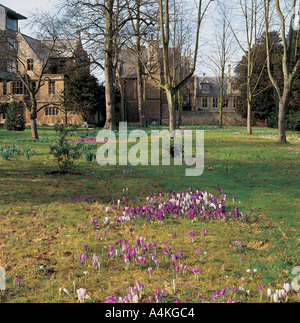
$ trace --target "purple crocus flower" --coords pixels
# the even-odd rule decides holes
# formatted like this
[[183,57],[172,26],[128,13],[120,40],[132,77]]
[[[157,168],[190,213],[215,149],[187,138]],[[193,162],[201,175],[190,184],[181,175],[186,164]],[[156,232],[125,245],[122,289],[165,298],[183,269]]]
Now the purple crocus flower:
[[196,231],[192,230],[189,232],[189,235],[192,239],[192,243],[195,236],[195,232]]
[[192,273],[193,271],[195,275],[196,273],[197,277],[200,273],[199,268],[195,268],[191,269]]
[[183,255],[183,252],[177,252],[177,257],[181,259],[182,259]]
[[258,290],[262,291],[264,289],[264,285],[259,285],[258,288]]

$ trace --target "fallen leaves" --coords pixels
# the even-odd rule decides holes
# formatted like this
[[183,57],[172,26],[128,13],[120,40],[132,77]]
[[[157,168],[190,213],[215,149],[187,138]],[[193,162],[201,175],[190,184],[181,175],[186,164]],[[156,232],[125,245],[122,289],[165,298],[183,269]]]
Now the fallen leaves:
[[286,235],[286,232],[285,234],[279,227],[279,230],[283,236],[286,240],[290,240],[289,239]]

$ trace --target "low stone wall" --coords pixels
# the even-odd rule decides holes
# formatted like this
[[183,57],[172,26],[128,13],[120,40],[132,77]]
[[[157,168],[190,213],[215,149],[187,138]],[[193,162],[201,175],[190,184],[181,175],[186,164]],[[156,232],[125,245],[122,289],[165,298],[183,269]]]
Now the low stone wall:
[[[208,125],[217,126],[219,125],[219,111],[182,111],[182,120],[181,124],[184,125],[195,126],[199,125],[200,126],[204,126]],[[246,126],[246,119],[242,118],[237,112],[223,111],[223,126]]]

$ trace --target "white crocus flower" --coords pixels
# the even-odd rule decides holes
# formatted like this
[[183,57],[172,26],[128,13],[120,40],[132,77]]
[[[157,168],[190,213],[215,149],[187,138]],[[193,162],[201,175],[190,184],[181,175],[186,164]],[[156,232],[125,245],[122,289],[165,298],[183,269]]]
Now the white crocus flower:
[[267,290],[267,295],[269,299],[270,299],[272,292],[270,288]]
[[139,299],[138,295],[136,293],[133,297],[133,303],[138,303]]
[[290,292],[291,288],[290,284],[289,283],[285,283],[283,286],[283,287],[287,294]]
[[90,297],[86,294],[86,290],[82,288],[81,288],[77,290],[78,298],[78,299],[82,304],[84,301],[84,299],[90,299]]

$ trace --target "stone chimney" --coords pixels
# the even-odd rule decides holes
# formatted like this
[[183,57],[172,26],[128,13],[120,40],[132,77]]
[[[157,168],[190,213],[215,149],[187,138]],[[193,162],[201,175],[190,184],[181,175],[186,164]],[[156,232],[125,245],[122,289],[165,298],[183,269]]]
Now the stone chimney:
[[231,81],[231,66],[229,63],[228,68],[228,77]]

